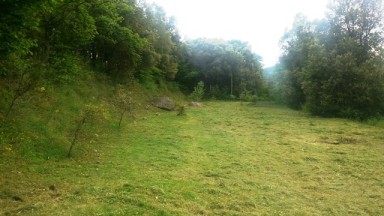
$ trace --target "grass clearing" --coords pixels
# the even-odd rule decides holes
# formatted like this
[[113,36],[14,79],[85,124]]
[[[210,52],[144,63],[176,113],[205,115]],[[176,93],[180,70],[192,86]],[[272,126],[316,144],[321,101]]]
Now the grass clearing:
[[[120,129],[112,128],[109,135],[86,147],[72,159],[39,160],[29,161],[14,157],[0,159],[0,215],[211,215],[380,215],[384,210],[384,174],[382,166],[384,162],[384,145],[383,128],[348,120],[316,118],[303,113],[265,103],[253,105],[237,102],[207,102],[203,108],[187,108],[185,116],[176,116],[175,112],[156,111],[141,113],[135,123],[123,125]],[[12,150],[4,148],[10,155]]]

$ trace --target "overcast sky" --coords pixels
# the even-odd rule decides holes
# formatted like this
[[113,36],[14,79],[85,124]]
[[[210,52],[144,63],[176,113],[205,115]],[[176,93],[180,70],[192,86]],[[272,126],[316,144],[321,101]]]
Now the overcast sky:
[[207,38],[234,39],[238,39],[249,42],[254,52],[262,56],[264,65],[271,66],[277,63],[280,54],[279,41],[285,31],[291,27],[294,18],[297,13],[302,13],[310,19],[316,19],[323,18],[329,0],[145,0],[150,3],[154,2],[164,8],[168,15],[176,17],[178,29],[184,39],[193,39],[203,37]]

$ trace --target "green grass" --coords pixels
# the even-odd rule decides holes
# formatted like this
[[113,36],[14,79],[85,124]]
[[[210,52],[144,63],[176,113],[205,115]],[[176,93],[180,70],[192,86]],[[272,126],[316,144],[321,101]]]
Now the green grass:
[[[58,158],[54,159],[26,160],[14,156],[0,159],[0,215],[205,215],[381,215],[384,211],[384,137],[383,128],[349,120],[316,118],[303,113],[265,103],[253,105],[234,102],[207,102],[203,108],[187,108],[185,116],[176,116],[175,112],[158,111],[152,108],[138,114],[135,123],[125,123],[122,128],[110,127],[104,136],[89,144],[83,140],[82,149],[71,159]],[[12,149],[4,148],[2,156],[12,154]]]

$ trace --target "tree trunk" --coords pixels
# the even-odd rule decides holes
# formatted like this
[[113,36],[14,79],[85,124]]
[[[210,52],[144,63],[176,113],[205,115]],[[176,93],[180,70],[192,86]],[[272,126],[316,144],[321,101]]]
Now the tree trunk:
[[80,121],[74,134],[74,138],[73,139],[67,155],[68,159],[69,158],[71,157],[71,153],[80,132],[82,127],[85,123],[86,117],[83,117],[81,121]]
[[20,95],[16,93],[12,100],[12,101],[9,107],[8,108],[7,113],[6,111],[5,118],[7,118],[8,117],[15,103],[15,102]]
[[121,123],[124,115],[126,111],[125,109],[124,109],[120,117],[119,124],[119,129],[121,127]]

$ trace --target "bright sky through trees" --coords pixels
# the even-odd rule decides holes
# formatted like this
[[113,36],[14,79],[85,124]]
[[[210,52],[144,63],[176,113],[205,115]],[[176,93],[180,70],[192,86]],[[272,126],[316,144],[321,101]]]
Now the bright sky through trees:
[[202,37],[211,38],[234,39],[238,39],[249,42],[255,52],[263,57],[263,62],[264,66],[270,66],[276,63],[280,54],[279,41],[285,32],[292,24],[294,18],[297,13],[301,13],[305,15],[310,19],[318,19],[323,17],[329,0],[147,0],[147,2],[154,2],[162,6],[169,16],[176,16],[178,27],[181,34],[184,38],[192,39]]

